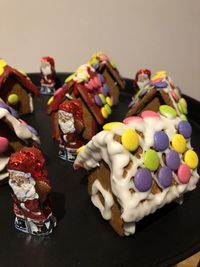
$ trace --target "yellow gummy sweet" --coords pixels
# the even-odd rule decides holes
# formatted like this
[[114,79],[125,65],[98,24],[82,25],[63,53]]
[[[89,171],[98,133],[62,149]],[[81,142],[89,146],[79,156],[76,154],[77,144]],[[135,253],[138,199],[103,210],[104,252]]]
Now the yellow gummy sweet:
[[131,129],[128,129],[123,132],[125,133],[123,133],[121,138],[122,144],[127,150],[133,152],[131,151],[135,151],[138,148],[139,144],[139,139],[137,133],[136,134],[135,130]]
[[86,146],[84,145],[80,147],[75,151],[78,153],[83,150]]
[[183,153],[185,151],[186,147],[186,141],[184,137],[182,136],[184,135],[179,134],[175,134],[172,139],[172,146],[174,149],[175,150],[179,153]]
[[105,119],[108,118],[108,114],[105,108],[106,107],[102,107],[101,109],[101,113],[102,115]]
[[119,127],[125,124],[121,123],[122,122],[109,122],[111,123],[106,123],[103,127],[103,129],[109,131],[116,127]]
[[53,96],[48,100],[47,105],[49,105],[53,102],[54,96]]
[[199,162],[197,154],[192,150],[188,150],[185,154],[184,156],[184,160],[187,165],[191,168],[194,169],[198,166],[198,162]]

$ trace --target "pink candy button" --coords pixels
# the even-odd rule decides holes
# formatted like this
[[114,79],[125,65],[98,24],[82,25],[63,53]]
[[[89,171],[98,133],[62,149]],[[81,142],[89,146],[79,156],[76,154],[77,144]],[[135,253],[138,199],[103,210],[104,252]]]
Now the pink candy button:
[[131,116],[126,118],[123,120],[124,125],[125,124],[127,124],[141,120],[142,120],[141,117],[135,116]]
[[149,117],[156,118],[160,118],[159,114],[153,111],[149,110],[143,112],[142,111],[141,116],[143,119]]
[[101,83],[99,79],[98,78],[97,76],[96,78],[95,76],[94,81],[96,85],[96,87],[101,87]]
[[178,174],[177,172],[178,178],[178,179],[181,183],[185,184],[189,182],[191,176],[191,172],[189,167],[185,164],[181,164],[178,169]]
[[174,91],[173,89],[171,92],[170,92],[173,98],[176,102],[178,102],[180,98]]
[[8,147],[8,139],[4,137],[0,137],[0,154],[6,151]]

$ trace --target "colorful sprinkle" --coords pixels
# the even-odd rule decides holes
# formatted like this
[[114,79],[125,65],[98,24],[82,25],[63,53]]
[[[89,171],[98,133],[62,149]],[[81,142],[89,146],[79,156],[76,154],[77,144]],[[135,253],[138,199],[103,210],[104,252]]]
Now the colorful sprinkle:
[[158,118],[160,118],[160,115],[157,113],[153,111],[149,110],[145,111],[144,110],[141,114],[141,116],[143,119],[147,117]]
[[175,118],[177,115],[176,110],[173,108],[167,105],[161,105],[159,109],[160,113],[164,116],[170,119]]
[[14,105],[16,105],[19,101],[19,96],[16,94],[11,94],[7,97],[9,98],[7,99],[9,104]]
[[131,129],[127,129],[127,131],[126,129],[122,135],[121,140],[122,140],[122,144],[127,150],[133,152],[131,151],[135,151],[138,148],[139,144],[139,139],[137,133],[136,134],[135,130]]
[[152,176],[150,171],[145,168],[139,168],[134,178],[134,182],[136,189],[140,191],[141,192],[145,192],[151,189],[152,183]]
[[101,109],[101,113],[103,117],[103,118],[107,119],[108,118],[108,114],[105,108],[106,107],[102,107]]
[[195,169],[198,165],[199,160],[197,154],[192,150],[187,150],[184,156],[184,161],[191,169]]
[[160,162],[159,158],[157,154],[154,149],[150,149],[146,151],[144,155],[144,163],[145,167],[151,171],[156,171],[158,168]]
[[177,173],[178,179],[182,184],[187,184],[189,181],[191,176],[191,172],[189,168],[186,164],[181,164],[179,168]]
[[180,157],[178,153],[174,150],[171,150],[167,153],[166,158],[166,164],[171,170],[176,171],[178,168],[180,164]]
[[168,148],[169,144],[169,139],[167,135],[164,131],[157,131],[156,133],[155,131],[154,138],[154,148],[159,151],[163,151]]
[[185,120],[181,121],[180,121],[178,125],[178,130],[180,134],[181,134],[186,138],[190,138],[192,133],[192,128],[189,122]]
[[170,186],[172,182],[173,177],[172,175],[172,171],[167,167],[165,166],[163,167],[159,170],[157,178],[160,185],[164,188],[166,188]]
[[116,127],[124,126],[123,125],[123,123],[119,122],[112,122],[105,124],[103,127],[103,129],[109,131]]
[[179,134],[175,134],[172,139],[172,145],[173,149],[179,153],[184,153],[184,152],[186,148],[186,141],[184,137],[182,136],[184,135]]
[[9,144],[8,139],[4,137],[0,137],[0,154],[5,152],[7,149]]

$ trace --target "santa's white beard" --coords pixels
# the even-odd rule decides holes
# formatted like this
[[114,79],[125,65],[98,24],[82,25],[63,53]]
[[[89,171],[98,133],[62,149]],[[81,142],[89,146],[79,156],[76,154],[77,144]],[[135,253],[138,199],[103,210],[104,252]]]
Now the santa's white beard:
[[59,120],[59,125],[63,134],[71,133],[75,132],[74,121],[74,119],[72,118],[68,120],[65,122],[61,122],[63,121]]
[[41,68],[41,71],[44,76],[47,76],[52,74],[51,66],[46,66],[48,67]]
[[11,179],[10,181],[9,179],[9,184],[11,187],[14,193],[18,200],[23,201],[23,202],[29,199],[29,200],[33,199],[38,198],[38,195],[35,190],[35,184],[34,180],[29,183],[25,183],[19,186],[15,183],[12,183]]

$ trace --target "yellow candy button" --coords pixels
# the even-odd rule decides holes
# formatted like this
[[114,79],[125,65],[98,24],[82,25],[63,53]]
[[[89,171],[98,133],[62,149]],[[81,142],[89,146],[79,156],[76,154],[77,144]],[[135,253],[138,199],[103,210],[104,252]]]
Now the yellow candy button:
[[53,96],[48,100],[47,105],[49,105],[53,102],[54,96]]
[[103,129],[109,131],[116,127],[119,127],[125,124],[121,123],[122,122],[111,122],[106,124],[103,126]]
[[108,118],[108,114],[105,108],[106,107],[102,107],[101,109],[101,113],[102,115],[105,119]]
[[126,130],[125,130],[121,138],[122,144],[127,150],[131,151],[131,152],[136,150],[138,148],[139,144],[139,139],[137,133],[132,129],[128,129]]
[[112,104],[112,101],[110,97],[106,97],[106,102],[111,108]]
[[191,168],[194,169],[198,166],[198,162],[199,162],[197,154],[192,150],[188,150],[185,154],[184,156],[184,160],[187,165]]
[[174,149],[175,150],[179,153],[183,153],[185,151],[186,147],[186,141],[184,137],[180,134],[175,134],[172,139],[172,146]]
[[86,146],[84,145],[80,147],[75,151],[78,153],[83,150]]

